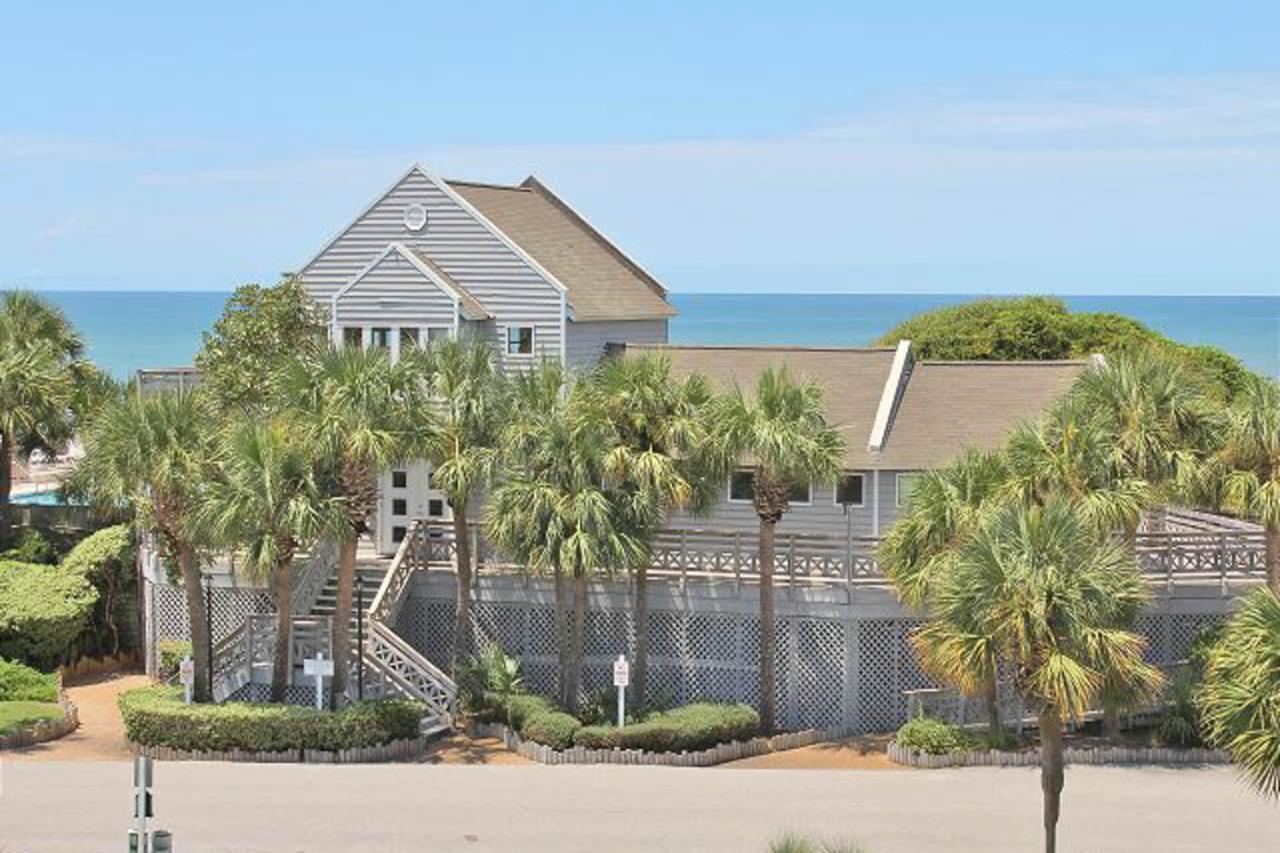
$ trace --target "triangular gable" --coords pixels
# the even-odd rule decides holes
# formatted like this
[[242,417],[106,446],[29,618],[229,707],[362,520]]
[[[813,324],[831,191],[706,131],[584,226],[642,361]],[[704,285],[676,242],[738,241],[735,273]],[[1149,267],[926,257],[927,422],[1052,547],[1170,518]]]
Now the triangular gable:
[[451,301],[463,318],[470,320],[485,320],[493,318],[482,304],[437,266],[402,243],[395,242],[390,244],[372,261],[336,292],[332,298],[335,309],[333,313],[337,317],[337,305],[344,297],[356,290],[392,255],[402,258],[419,274],[425,285],[434,288]]

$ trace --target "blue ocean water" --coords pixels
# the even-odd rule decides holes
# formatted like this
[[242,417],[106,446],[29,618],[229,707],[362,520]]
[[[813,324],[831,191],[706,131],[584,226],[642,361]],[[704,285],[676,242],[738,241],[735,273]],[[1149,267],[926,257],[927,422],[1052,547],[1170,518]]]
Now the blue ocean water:
[[[975,298],[965,295],[815,294],[674,294],[672,299],[680,314],[670,323],[670,338],[675,343],[715,343],[837,345],[866,345],[900,321],[927,309]],[[59,305],[87,338],[90,358],[121,378],[139,368],[188,365],[201,344],[201,335],[219,315],[228,294],[220,292],[47,291],[43,294]],[[1280,376],[1280,296],[1064,296],[1072,310],[1111,311],[1131,316],[1175,339],[1189,343],[1214,344],[1236,355],[1254,370]]]

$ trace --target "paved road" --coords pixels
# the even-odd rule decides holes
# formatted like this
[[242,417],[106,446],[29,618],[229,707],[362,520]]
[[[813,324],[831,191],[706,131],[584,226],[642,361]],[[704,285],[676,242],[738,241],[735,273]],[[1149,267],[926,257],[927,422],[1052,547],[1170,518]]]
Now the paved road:
[[[156,805],[161,824],[175,832],[175,848],[183,853],[218,851],[388,851],[562,853],[650,852],[747,853],[766,850],[767,840],[790,828],[858,840],[872,853],[929,853],[933,851],[1033,851],[1039,849],[1039,788],[1035,770],[984,768],[939,771],[693,770],[665,768],[411,765],[343,767],[157,763]],[[1280,850],[1280,809],[1244,791],[1227,769],[1132,769],[1078,767],[1069,770],[1060,850],[1067,852],[1143,851],[1236,853]],[[0,765],[0,851],[122,851],[129,810],[130,765],[116,762],[19,762]]]

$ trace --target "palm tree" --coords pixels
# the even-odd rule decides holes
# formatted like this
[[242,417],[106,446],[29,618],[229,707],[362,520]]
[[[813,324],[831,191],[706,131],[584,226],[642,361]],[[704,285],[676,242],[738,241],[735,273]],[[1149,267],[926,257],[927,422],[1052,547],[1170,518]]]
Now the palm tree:
[[81,359],[83,345],[78,335],[59,309],[27,291],[7,291],[0,298],[0,509],[8,505],[12,486],[12,468],[16,458],[27,458],[36,450],[59,452],[71,437],[76,390],[82,375],[91,370]]
[[[552,573],[556,587],[557,636],[560,653],[560,701],[573,712],[579,707],[588,582],[591,575],[629,569],[650,559],[644,533],[654,522],[650,503],[633,500],[607,473],[608,456],[617,448],[617,438],[596,396],[583,380],[566,386],[562,367],[548,363],[514,379],[512,420],[505,436],[505,466],[488,506],[486,526],[493,544],[530,570]],[[567,581],[572,581],[572,620],[567,620]]]
[[331,497],[318,476],[313,453],[297,429],[280,420],[265,423],[247,422],[230,426],[221,437],[217,478],[207,482],[194,508],[192,523],[214,545],[243,550],[245,573],[254,581],[269,580],[276,609],[275,645],[271,690],[272,702],[285,702],[289,676],[291,574],[294,556],[324,536],[349,530],[346,508],[342,497]]
[[1225,414],[1222,445],[1212,456],[1197,479],[1210,486],[1200,490],[1217,494],[1220,505],[1227,510],[1256,521],[1264,526],[1266,575],[1268,587],[1280,597],[1280,385],[1275,380],[1250,373],[1244,387]]
[[188,517],[201,484],[211,473],[214,446],[207,427],[213,416],[195,393],[176,391],[144,395],[136,393],[110,401],[100,417],[93,419],[83,437],[85,453],[72,477],[76,489],[100,505],[115,508],[127,503],[134,507],[134,525],[153,535],[162,556],[178,565],[184,587],[196,675],[193,694],[198,703],[210,700],[211,637],[208,632],[197,545]]
[[1020,697],[1037,711],[1041,746],[1041,783],[1044,794],[1045,851],[1053,853],[1064,778],[1062,728],[1064,718],[1080,718],[1100,692],[1109,671],[1140,684],[1155,681],[1160,675],[1143,661],[1144,638],[1130,629],[1127,616],[1147,599],[1147,587],[1137,572],[1132,553],[1116,535],[1105,535],[1080,518],[1076,504],[1056,496],[1042,505],[1010,505],[999,510],[960,548],[948,572],[938,579],[927,624],[912,638],[926,671],[967,691],[978,690],[988,675],[987,662],[993,654],[1009,662]]
[[471,606],[472,567],[470,510],[473,499],[491,482],[499,459],[500,438],[507,398],[504,381],[495,366],[494,349],[487,343],[474,339],[446,339],[408,356],[405,361],[411,373],[422,381],[429,399],[427,407],[433,417],[420,420],[421,427],[413,431],[412,453],[430,464],[432,485],[443,493],[451,511],[457,568],[455,621],[452,649],[452,668],[472,655]]
[[1258,589],[1253,592],[1226,625],[1222,634],[1209,653],[1204,680],[1197,699],[1209,741],[1227,750],[1248,781],[1264,796],[1280,798],[1280,598],[1271,589]]
[[[932,590],[954,560],[958,547],[977,531],[986,517],[1011,500],[1010,473],[1006,460],[1000,453],[968,450],[943,468],[925,472],[914,482],[909,509],[896,522],[880,546],[878,558],[900,599],[910,608],[925,610]],[[999,662],[993,648],[986,660],[979,662],[987,669],[980,683],[987,707],[989,728],[994,735],[1003,731],[998,693]]]
[[346,692],[350,667],[350,626],[358,539],[367,533],[378,499],[377,476],[380,470],[404,454],[409,415],[414,396],[403,370],[391,364],[385,351],[352,347],[329,347],[313,358],[300,358],[289,365],[280,381],[281,409],[293,420],[317,459],[337,473],[330,481],[338,496],[344,498],[348,522],[346,528],[335,533],[339,541],[338,575],[332,639],[334,662],[331,696],[334,703]]
[[[634,491],[636,499],[652,503],[655,508],[650,517],[660,521],[668,511],[679,508],[700,512],[711,506],[716,496],[716,480],[702,470],[700,455],[704,437],[704,409],[713,397],[706,378],[696,374],[679,381],[672,377],[670,360],[664,356],[648,355],[632,358],[609,358],[601,363],[592,379],[603,407],[619,439],[606,464],[610,475]],[[634,569],[635,592],[633,612],[635,655],[631,684],[632,703],[639,708],[646,702],[649,639],[648,612],[648,562],[640,562]],[[648,539],[656,532],[656,527],[645,534]]]
[[753,395],[747,396],[740,387],[716,399],[708,409],[708,458],[718,473],[731,473],[740,463],[752,465],[752,504],[759,520],[758,555],[760,594],[760,710],[762,727],[770,732],[776,724],[776,674],[775,663],[776,629],[773,581],[776,526],[788,510],[791,492],[814,481],[829,482],[837,478],[845,445],[838,431],[827,424],[823,415],[823,393],[820,384],[794,380],[786,369],[767,369],[759,376]]

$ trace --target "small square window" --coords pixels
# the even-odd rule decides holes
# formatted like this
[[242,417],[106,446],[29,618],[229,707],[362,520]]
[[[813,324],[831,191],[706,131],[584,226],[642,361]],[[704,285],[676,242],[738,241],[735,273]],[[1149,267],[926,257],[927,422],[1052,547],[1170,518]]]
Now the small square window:
[[732,473],[730,477],[729,500],[736,502],[750,502],[754,496],[754,472],[750,470],[740,470]]
[[419,338],[419,329],[411,327],[402,327],[399,331],[399,344],[401,352],[405,352],[418,346]]
[[443,517],[444,513],[444,502],[440,499],[430,499],[428,502],[428,515],[433,518]]
[[343,328],[343,344],[347,347],[358,347],[362,346],[363,337],[362,328],[348,326]]
[[532,326],[510,326],[507,330],[507,355],[532,355],[534,348],[534,330]]
[[407,500],[402,498],[397,498],[392,500],[392,515],[404,517],[403,516],[407,515]]
[[390,348],[391,338],[391,329],[388,327],[375,327],[371,329],[370,344],[372,348],[386,350]]
[[838,505],[847,506],[862,506],[864,502],[864,475],[848,473],[840,477],[836,483],[835,500]]
[[407,532],[407,528],[403,526],[393,526],[391,533],[392,534],[391,538],[394,543],[399,543],[404,540]]
[[393,488],[407,488],[407,472],[402,470],[394,470],[391,475]]
[[899,473],[896,478],[896,506],[900,508],[905,507],[909,504],[912,491],[919,476],[921,476],[917,473]]

